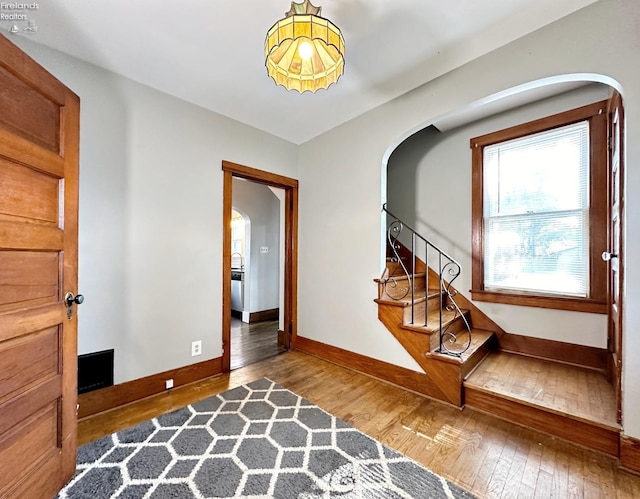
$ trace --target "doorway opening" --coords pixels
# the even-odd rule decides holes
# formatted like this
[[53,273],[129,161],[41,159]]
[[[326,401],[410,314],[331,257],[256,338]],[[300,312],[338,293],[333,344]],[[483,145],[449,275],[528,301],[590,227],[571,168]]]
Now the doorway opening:
[[247,256],[247,241],[250,241],[251,229],[250,216],[245,216],[233,207],[232,211],[231,228],[231,311],[232,317],[241,320],[245,307],[245,275]]
[[274,356],[287,350],[278,340],[283,303],[280,291],[283,287],[283,262],[284,220],[283,213],[284,193],[282,189],[245,179],[233,177],[232,182],[231,256],[231,370],[236,369]]
[[223,237],[223,323],[222,336],[223,348],[222,367],[225,372],[256,362],[293,348],[295,342],[297,318],[296,284],[297,268],[297,214],[298,180],[223,161],[224,182]]

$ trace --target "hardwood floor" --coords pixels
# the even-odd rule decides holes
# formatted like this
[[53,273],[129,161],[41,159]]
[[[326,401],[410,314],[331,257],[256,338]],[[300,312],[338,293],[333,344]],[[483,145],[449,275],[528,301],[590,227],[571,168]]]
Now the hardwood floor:
[[279,354],[285,351],[284,347],[278,345],[277,340],[278,321],[264,321],[252,323],[244,323],[238,319],[232,316],[231,323],[231,361],[230,366],[232,370],[240,368]]
[[289,352],[213,378],[179,388],[100,414],[79,421],[79,444],[87,442],[225,390],[262,377],[267,377],[306,398],[355,427],[419,462],[482,498],[568,497],[587,498],[640,498],[640,477],[619,470],[614,459],[467,408],[462,410],[424,397],[375,379],[298,352]]
[[616,418],[617,407],[614,391],[603,372],[555,362],[547,362],[519,355],[499,352],[494,352],[478,366],[465,384],[488,392],[501,394],[512,399],[523,400],[532,405],[548,408],[559,413],[570,414],[577,418],[595,422],[614,428],[619,428]]

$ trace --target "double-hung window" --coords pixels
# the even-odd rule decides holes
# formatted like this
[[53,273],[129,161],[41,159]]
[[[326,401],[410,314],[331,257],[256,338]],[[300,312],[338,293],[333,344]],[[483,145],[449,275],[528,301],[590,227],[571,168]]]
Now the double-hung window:
[[606,265],[598,259],[607,242],[606,101],[591,105],[472,139],[473,175],[473,299],[523,305],[600,312],[604,312],[606,303]]

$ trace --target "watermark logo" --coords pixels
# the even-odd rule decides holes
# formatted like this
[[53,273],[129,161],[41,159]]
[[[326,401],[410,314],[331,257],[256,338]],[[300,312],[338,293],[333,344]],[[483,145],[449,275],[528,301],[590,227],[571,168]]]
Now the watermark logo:
[[34,12],[39,10],[40,6],[37,2],[30,2],[26,3],[16,2],[0,2],[0,22],[8,22],[8,31],[13,34],[25,33],[26,34],[36,33],[38,29],[34,16]]

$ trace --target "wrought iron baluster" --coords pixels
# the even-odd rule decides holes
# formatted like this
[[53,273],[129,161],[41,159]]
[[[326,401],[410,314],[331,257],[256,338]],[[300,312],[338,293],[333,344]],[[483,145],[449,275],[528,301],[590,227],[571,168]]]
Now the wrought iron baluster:
[[438,332],[439,336],[439,349],[441,353],[443,350],[443,333],[442,324],[443,302],[443,280],[442,253],[438,253],[439,282],[439,328]]
[[[436,251],[438,258],[438,267],[439,273],[438,282],[439,320],[439,352],[450,355],[460,356],[471,346],[471,327],[466,317],[454,299],[456,292],[451,285],[461,273],[461,266],[457,261],[418,233],[390,212],[385,203],[383,210],[391,220],[387,229],[387,240],[393,254],[392,261],[398,264],[405,276],[407,285],[399,289],[397,276],[391,275],[388,269],[384,271],[380,281],[386,295],[390,298],[396,300],[402,300],[411,292],[411,324],[415,324],[415,300],[416,296],[415,281],[418,257],[416,253],[418,240],[425,245],[425,274],[424,325],[428,326],[429,294],[429,249]],[[411,235],[411,273],[404,263],[399,251],[401,245],[399,241],[402,233],[406,229]],[[451,351],[446,344],[457,345],[459,335],[451,331],[452,325],[458,317],[463,321],[468,339],[462,350]],[[443,311],[454,313],[445,329],[443,327]],[[450,278],[445,281],[445,273]]]
[[412,261],[411,296],[411,324],[413,325],[415,321],[415,276],[416,258],[415,254],[416,240],[416,233],[412,231],[412,251],[411,249]]
[[428,324],[429,288],[428,255],[429,245],[425,243],[425,294],[424,317],[424,326],[426,327]]

